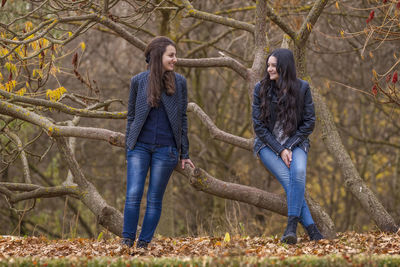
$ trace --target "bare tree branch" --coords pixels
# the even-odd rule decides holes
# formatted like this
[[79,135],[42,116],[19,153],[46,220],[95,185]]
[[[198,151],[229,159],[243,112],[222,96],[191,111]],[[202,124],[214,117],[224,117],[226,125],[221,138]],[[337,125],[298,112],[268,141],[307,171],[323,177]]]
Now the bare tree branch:
[[17,148],[20,154],[22,166],[23,166],[24,179],[26,183],[33,183],[31,182],[31,178],[28,160],[26,154],[24,150],[24,146],[19,136],[14,133],[7,127],[3,130],[9,138],[14,141]]
[[216,43],[222,39],[227,35],[233,32],[236,29],[231,29],[229,30],[224,32],[219,35],[213,39],[207,42],[206,42],[199,46],[191,50],[186,53],[185,57],[189,57],[196,53],[197,52],[204,49],[214,45]]
[[2,190],[5,188],[10,191],[27,191],[22,193],[18,193],[6,194],[8,198],[8,201],[12,204],[25,200],[39,198],[49,198],[62,196],[66,195],[70,195],[78,197],[81,193],[78,187],[68,186],[64,186],[44,187],[36,185],[30,184],[10,183],[6,183],[0,182],[0,188],[4,188]]
[[95,19],[97,22],[103,25],[119,34],[120,38],[121,37],[139,49],[143,51],[146,47],[146,43],[143,42],[143,41],[136,37],[121,26],[117,23],[114,22],[108,18],[104,16],[96,16]]
[[[67,114],[76,115],[83,117],[97,118],[118,119],[126,119],[127,111],[116,112],[100,111],[94,111],[87,109],[82,109],[74,108],[59,102],[55,102],[42,99],[27,97],[16,95],[0,89],[0,95],[11,100],[13,102],[18,102],[31,104],[36,106],[40,106],[57,109]],[[107,103],[115,102],[121,100],[107,100]],[[100,107],[103,106],[99,104],[95,107]]]
[[247,68],[240,63],[234,59],[229,57],[219,57],[217,58],[213,58],[191,59],[187,59],[179,58],[177,62],[178,67],[179,66],[186,67],[226,67],[230,68],[240,75],[243,79],[247,80],[248,78],[249,73]]
[[325,7],[328,2],[328,0],[320,0],[316,2],[303,23],[298,33],[298,38],[292,39],[300,44],[301,44],[305,43],[308,39],[310,34],[311,34],[312,28],[314,26]]
[[267,3],[266,8],[266,14],[269,18],[272,21],[283,31],[288,35],[290,36],[292,40],[294,40],[296,39],[296,35],[295,31],[292,30],[289,25],[284,22],[276,13],[276,11],[274,11],[272,7],[270,7]]
[[65,138],[63,137],[56,137],[55,139],[63,158],[66,162],[74,177],[74,181],[77,183],[81,191],[86,193],[81,195],[80,194],[80,198],[85,205],[91,210],[98,219],[99,223],[112,232],[120,236],[122,235],[122,230],[123,218],[121,213],[113,207],[108,205],[99,193],[92,183],[89,182],[84,175],[70,149]]
[[227,133],[223,131],[218,128],[207,114],[196,104],[192,102],[188,104],[188,111],[193,112],[197,115],[202,123],[205,124],[209,131],[212,138],[231,144],[235,146],[243,148],[247,150],[252,150],[253,143],[253,139],[248,139]]
[[194,8],[188,0],[183,0],[183,3],[188,12],[188,15],[192,17],[197,18],[204,20],[209,21],[228,26],[233,28],[240,29],[253,33],[255,28],[254,25],[236,20],[235,19],[227,18],[209,13],[201,11],[194,9]]
[[50,120],[46,118],[19,106],[0,100],[0,113],[14,117],[31,123],[36,125],[40,127],[50,136],[57,137],[55,136],[77,137],[93,139],[106,141],[113,145],[124,147],[125,140],[123,133],[114,132],[110,130],[98,128],[86,127],[78,127],[62,126],[53,124]]

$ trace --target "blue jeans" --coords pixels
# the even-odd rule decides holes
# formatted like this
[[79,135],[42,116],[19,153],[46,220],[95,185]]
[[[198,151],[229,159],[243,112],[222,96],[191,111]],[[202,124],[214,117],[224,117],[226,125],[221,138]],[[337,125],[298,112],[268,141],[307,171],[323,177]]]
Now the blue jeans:
[[147,195],[147,205],[139,240],[150,242],[153,236],[161,215],[162,201],[164,193],[171,175],[178,162],[178,152],[175,146],[163,146],[146,144],[137,142],[133,150],[127,150],[127,182],[126,199],[124,213],[123,237],[135,240],[140,210],[140,205],[143,194],[146,177],[150,167],[150,177]]
[[262,162],[265,166],[277,179],[283,187],[286,193],[288,209],[288,216],[295,216],[300,217],[300,221],[304,226],[308,226],[314,223],[308,206],[304,198],[306,177],[307,155],[301,148],[296,147],[292,152],[292,161],[289,169],[281,158],[274,153],[269,147],[265,147],[259,151],[259,155]]

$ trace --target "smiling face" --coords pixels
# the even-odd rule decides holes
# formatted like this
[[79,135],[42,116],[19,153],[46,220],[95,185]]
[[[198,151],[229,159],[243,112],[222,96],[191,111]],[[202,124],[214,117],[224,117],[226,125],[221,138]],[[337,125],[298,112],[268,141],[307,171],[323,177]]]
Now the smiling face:
[[176,50],[174,46],[170,45],[169,44],[166,48],[165,52],[163,53],[162,58],[163,71],[173,71],[175,65],[177,61],[176,54]]
[[270,80],[278,80],[279,76],[279,75],[276,68],[277,66],[277,58],[273,56],[270,56],[268,60],[268,63],[267,70],[269,74],[270,78]]

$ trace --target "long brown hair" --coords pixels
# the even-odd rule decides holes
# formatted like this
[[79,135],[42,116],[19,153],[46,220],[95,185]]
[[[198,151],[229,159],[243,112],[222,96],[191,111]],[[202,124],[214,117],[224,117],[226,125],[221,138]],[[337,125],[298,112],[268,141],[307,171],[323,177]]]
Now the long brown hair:
[[164,36],[160,36],[155,38],[149,43],[144,52],[150,73],[149,76],[147,92],[147,101],[151,107],[158,107],[162,92],[165,88],[167,95],[173,95],[175,92],[175,76],[174,71],[167,71],[163,72],[162,56],[166,50],[167,46],[171,45],[176,48],[175,44],[172,40]]
[[277,57],[277,64],[276,69],[279,75],[278,81],[271,81],[267,67],[264,76],[261,82],[261,86],[262,88],[260,92],[261,104],[260,106],[261,110],[260,118],[265,124],[269,125],[270,115],[271,97],[273,93],[278,97],[277,113],[277,119],[283,122],[284,130],[284,134],[290,136],[294,134],[298,126],[298,120],[301,114],[304,100],[302,96],[299,93],[300,85],[296,73],[295,61],[293,54],[289,49],[275,49],[267,58],[266,63],[268,66],[268,59],[272,56]]

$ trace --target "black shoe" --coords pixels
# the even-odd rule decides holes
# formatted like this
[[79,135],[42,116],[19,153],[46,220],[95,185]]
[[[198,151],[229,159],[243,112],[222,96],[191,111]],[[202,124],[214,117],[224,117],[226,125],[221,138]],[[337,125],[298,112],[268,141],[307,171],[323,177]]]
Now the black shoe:
[[316,240],[314,241],[320,240],[324,238],[320,232],[315,224],[312,224],[306,227],[305,227],[311,241],[312,240]]
[[122,245],[125,245],[129,247],[130,249],[134,244],[134,240],[133,240],[129,238],[123,238],[121,242]]
[[138,240],[136,246],[138,248],[142,248],[147,249],[149,242],[144,241],[142,240]]
[[297,225],[300,220],[299,217],[293,216],[289,216],[288,219],[288,223],[285,231],[281,239],[282,244],[283,243],[290,244],[296,244],[297,242],[297,237],[296,233],[297,229]]

